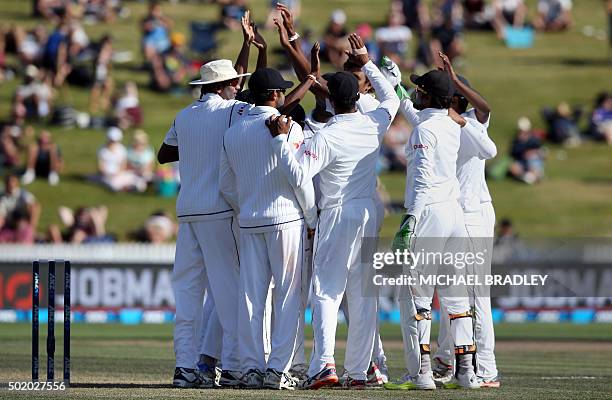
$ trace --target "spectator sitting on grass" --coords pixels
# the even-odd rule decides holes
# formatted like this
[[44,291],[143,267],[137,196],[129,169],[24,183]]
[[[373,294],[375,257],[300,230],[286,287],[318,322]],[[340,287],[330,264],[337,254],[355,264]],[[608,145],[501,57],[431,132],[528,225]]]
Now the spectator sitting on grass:
[[163,211],[157,211],[148,218],[140,229],[130,235],[133,240],[140,242],[156,244],[162,244],[171,241],[177,232],[177,224]]
[[145,180],[133,172],[127,169],[127,150],[121,142],[123,135],[121,130],[116,127],[112,127],[107,130],[107,142],[98,152],[98,168],[101,182],[111,190],[116,192],[123,191],[135,191],[144,192],[147,186]]
[[594,109],[590,119],[589,127],[587,131],[587,135],[597,141],[606,141],[607,143],[612,145],[612,94],[605,92],[599,94],[596,100]]
[[17,166],[19,162],[20,151],[18,139],[13,133],[17,128],[6,123],[0,132],[0,171],[3,169],[11,169]]
[[188,59],[184,53],[185,36],[181,33],[176,32],[171,35],[171,45],[170,49],[152,60],[151,76],[152,86],[155,90],[163,91],[174,90],[182,90],[182,83],[187,71]]
[[134,82],[126,82],[120,95],[114,102],[114,117],[116,124],[119,128],[124,130],[136,126],[141,126],[143,114],[139,102],[138,88]]
[[153,177],[155,158],[155,154],[152,148],[149,144],[149,139],[147,134],[141,130],[137,130],[134,134],[132,142],[127,152],[128,168],[130,170],[143,179],[148,183],[152,181]]
[[220,26],[232,30],[236,30],[241,29],[241,20],[247,10],[246,1],[244,0],[228,0],[221,8],[221,17]]
[[538,0],[537,14],[533,22],[535,28],[539,31],[561,31],[566,30],[571,27],[573,23],[572,16],[572,0]]
[[157,56],[168,50],[171,46],[169,32],[173,25],[173,21],[162,13],[161,5],[158,0],[153,0],[150,4],[148,13],[141,23],[143,37],[142,42],[142,48],[145,61],[150,62]]
[[381,152],[386,169],[393,171],[405,171],[406,165],[406,157],[405,148],[409,138],[411,130],[403,116],[396,116],[383,140]]
[[92,114],[97,112],[99,107],[104,113],[108,108],[110,101],[110,96],[112,92],[114,83],[110,73],[112,65],[111,63],[113,54],[112,39],[110,35],[104,35],[99,43],[97,55],[94,63],[93,78],[93,84],[90,96],[90,111]]
[[4,192],[0,197],[0,243],[33,243],[41,209],[40,205],[32,194],[20,188],[17,175],[10,173],[4,178]]
[[493,30],[493,23],[492,23],[495,13],[494,9],[489,5],[488,5],[486,0],[463,0],[463,6],[464,12],[463,16],[465,29],[474,30],[486,30],[488,31]]
[[544,154],[542,148],[541,141],[535,136],[528,118],[523,117],[518,120],[518,131],[515,139],[513,140],[511,148],[511,156],[513,161],[510,167],[509,172],[512,177],[528,184],[533,184],[541,180],[544,176]]
[[42,60],[44,47],[47,41],[47,32],[44,26],[40,25],[27,32],[22,26],[16,26],[12,31],[13,38],[18,57],[22,65],[36,64],[40,64]]
[[505,28],[510,25],[517,29],[524,27],[528,10],[524,0],[493,0],[493,5],[495,12],[494,24],[493,25],[499,39],[505,39]]
[[24,83],[17,88],[14,99],[13,110],[14,118],[18,123],[22,123],[29,119],[45,118],[50,114],[52,106],[52,89],[50,84],[42,79],[39,69],[33,65],[27,65],[25,72]]
[[53,142],[50,131],[42,130],[36,142],[31,144],[28,148],[27,155],[27,160],[26,171],[22,178],[22,183],[25,185],[32,183],[36,177],[47,179],[50,185],[54,186],[59,183],[59,173],[61,172],[63,161],[62,163],[61,153],[57,144]]
[[[392,8],[389,13],[386,26],[380,28],[376,30],[376,40],[380,48],[380,52],[381,56],[387,56],[402,68],[411,68],[412,64],[408,62],[407,57],[408,46],[412,36],[412,32],[405,24],[405,18],[401,12]],[[379,62],[375,58],[374,62]]]
[[337,68],[341,68],[345,60],[346,56],[344,52],[349,48],[348,38],[348,32],[345,25],[347,17],[344,11],[337,9],[332,12],[329,23],[325,31],[321,44],[321,60],[328,61]]
[[63,225],[66,229],[62,233],[59,227],[54,224],[49,226],[49,241],[53,243],[70,243],[75,244],[116,242],[115,238],[111,235],[107,234],[105,225],[108,217],[108,210],[106,206],[92,207],[80,207],[74,212],[69,208],[62,206],[58,208],[58,213]]
[[548,138],[551,142],[564,145],[568,147],[574,147],[579,145],[581,141],[580,134],[577,124],[581,113],[580,110],[573,111],[566,102],[563,102],[558,105],[556,110],[544,109],[543,112],[544,119],[548,122],[549,126]]

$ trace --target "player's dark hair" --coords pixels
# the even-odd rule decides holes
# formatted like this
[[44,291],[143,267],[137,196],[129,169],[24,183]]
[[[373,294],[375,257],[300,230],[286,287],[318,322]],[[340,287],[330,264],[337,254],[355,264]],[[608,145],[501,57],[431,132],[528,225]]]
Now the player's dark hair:
[[274,91],[267,91],[263,92],[259,92],[259,93],[255,92],[251,92],[251,95],[254,101],[255,101],[255,105],[262,105],[267,102],[271,101],[274,93]]
[[216,93],[220,90],[224,89],[225,87],[230,85],[232,81],[225,81],[221,82],[217,82],[209,84],[203,85],[201,87],[200,94],[200,98],[201,98],[206,94],[212,93]]
[[457,99],[457,104],[458,110],[456,111],[460,114],[466,112],[469,103],[467,99],[465,97],[461,96],[455,96],[453,97]]
[[436,96],[432,95],[431,98],[430,107],[433,108],[442,109],[446,109],[450,108],[452,100],[452,98],[450,97],[446,97]]
[[358,96],[349,99],[345,98],[340,99],[336,99],[331,96],[330,95],[330,99],[333,103],[334,108],[336,112],[336,114],[349,113],[354,111],[356,107],[356,103],[359,98]]

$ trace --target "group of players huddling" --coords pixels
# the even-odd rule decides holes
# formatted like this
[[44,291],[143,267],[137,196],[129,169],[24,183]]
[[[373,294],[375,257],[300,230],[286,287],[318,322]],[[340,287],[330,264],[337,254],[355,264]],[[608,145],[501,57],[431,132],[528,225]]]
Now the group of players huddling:
[[[289,8],[278,5],[282,18],[275,21],[281,42],[301,83],[290,93],[284,94],[294,84],[266,65],[266,44],[246,13],[242,21],[244,40],[236,65],[228,60],[211,61],[200,68],[201,79],[190,83],[201,86],[201,98],[178,113],[157,155],[160,163],[179,161],[181,188],[176,202],[179,227],[173,277],[176,311],[174,341],[176,368],[173,383],[175,387],[213,387],[285,389],[316,389],[333,386],[355,389],[383,386],[388,389],[436,389],[436,383],[470,388],[500,387],[493,349],[494,337],[489,297],[449,294],[444,287],[404,287],[399,301],[407,374],[391,383],[378,328],[377,296],[363,295],[365,269],[373,268],[361,258],[365,240],[377,238],[385,213],[377,193],[376,165],[382,140],[399,109],[414,127],[407,146],[406,212],[392,246],[412,250],[418,237],[438,237],[443,250],[448,239],[492,237],[495,216],[484,176],[484,160],[495,156],[496,148],[487,133],[490,111],[486,102],[463,78],[456,75],[446,55],[440,54],[444,68],[409,77],[416,89],[410,96],[402,85],[399,68],[386,58],[378,68],[370,59],[361,37],[351,33],[344,71],[320,75],[318,42],[308,58],[302,52]],[[342,308],[349,324],[343,375],[337,375],[334,356],[338,309]],[[436,290],[442,307],[438,354],[430,360],[431,305]],[[312,310],[313,350],[308,363],[304,351],[304,312],[309,301]],[[316,108],[305,118],[298,104],[309,90],[316,96]],[[250,46],[259,48],[258,67],[252,75],[247,72]],[[240,91],[248,74],[248,90]]]

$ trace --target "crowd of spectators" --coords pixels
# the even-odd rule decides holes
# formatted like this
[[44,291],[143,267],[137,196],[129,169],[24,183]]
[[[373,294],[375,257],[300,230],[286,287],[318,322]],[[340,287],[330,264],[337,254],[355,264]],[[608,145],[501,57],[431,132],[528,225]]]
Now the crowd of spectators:
[[[32,15],[46,22],[27,28],[19,25],[0,27],[0,82],[11,76],[20,82],[11,98],[10,113],[0,129],[0,171],[9,171],[0,203],[0,241],[31,242],[35,240],[77,243],[114,240],[114,236],[106,234],[105,223],[109,213],[105,207],[82,207],[74,211],[63,208],[59,211],[62,226],[53,226],[44,239],[35,235],[41,206],[21,185],[29,185],[39,178],[54,186],[60,184],[65,161],[59,146],[54,140],[52,127],[35,131],[31,124],[47,122],[96,128],[107,135],[96,155],[96,175],[90,180],[114,192],[143,192],[167,179],[177,186],[176,168],[156,169],[154,153],[147,135],[141,128],[144,118],[137,83],[116,78],[114,68],[122,59],[112,35],[114,22],[131,14],[121,0],[33,0]],[[322,59],[341,69],[345,63],[349,32],[355,31],[363,38],[369,53],[376,62],[386,55],[407,71],[436,67],[440,50],[456,61],[464,55],[463,34],[469,30],[485,30],[504,39],[510,29],[532,28],[539,32],[566,30],[573,25],[572,0],[537,0],[535,12],[530,14],[526,0],[391,0],[387,10],[381,10],[379,23],[361,23],[356,26],[349,25],[346,9],[336,9],[330,14],[320,37]],[[581,128],[583,112],[563,102],[543,111],[546,131],[534,130],[528,118],[521,118],[512,144],[507,174],[523,182],[534,183],[544,179],[545,141],[574,146],[588,139],[612,143],[612,96],[602,92],[588,117],[588,128]],[[142,68],[149,78],[149,89],[165,93],[185,93],[185,81],[196,72],[202,59],[190,59],[189,38],[177,29],[164,1],[150,0],[144,17],[134,24],[134,41],[139,44]],[[404,148],[412,127],[399,115],[384,138],[379,165],[380,170],[404,170],[406,164]],[[171,239],[176,231],[169,216],[160,212],[152,215],[130,238],[157,243]],[[210,22],[218,29],[241,30],[241,20],[251,5],[248,0],[205,0],[219,6],[219,20]],[[61,91],[72,85],[90,88],[87,118],[59,102]],[[268,15],[260,16],[263,28],[274,29],[274,18],[279,18],[278,0],[270,0]],[[309,52],[318,35],[307,26],[300,26],[302,52]],[[302,7],[300,0],[284,0],[298,25]],[[105,27],[95,37],[84,28],[91,23]],[[11,68],[6,61],[7,54],[13,55],[19,64]],[[608,1],[608,11],[612,14],[612,1]]]

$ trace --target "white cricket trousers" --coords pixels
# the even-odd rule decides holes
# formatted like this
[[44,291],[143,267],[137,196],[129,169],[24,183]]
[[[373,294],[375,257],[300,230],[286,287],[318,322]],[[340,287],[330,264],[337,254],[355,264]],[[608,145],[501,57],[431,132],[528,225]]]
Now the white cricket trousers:
[[[470,306],[466,288],[464,292],[453,288],[441,286],[421,285],[417,284],[413,286],[403,286],[400,291],[400,299],[401,325],[404,342],[405,363],[409,374],[414,377],[419,373],[421,356],[420,351],[420,345],[430,345],[430,329],[431,321],[416,321],[417,310],[424,310],[431,311],[432,299],[436,288],[441,303],[446,307],[448,313],[459,314],[469,311]],[[428,252],[432,254],[449,252],[454,253],[469,250],[461,248],[466,241],[467,233],[465,227],[463,211],[457,201],[450,201],[427,205],[416,222],[416,231],[413,252]],[[452,341],[454,345],[473,345],[472,325],[471,320],[455,324],[452,334]],[[422,263],[409,271],[410,275],[416,279],[418,276],[436,272],[436,265]],[[461,270],[455,270],[454,273],[461,273]]]
[[198,331],[198,324],[203,308],[203,298],[206,287],[206,275],[223,332],[223,341],[221,359],[224,370],[239,370],[239,361],[237,349],[237,323],[239,272],[239,264],[237,243],[232,227],[232,217],[217,220],[181,223],[179,226],[172,282],[176,306],[174,344],[177,367],[196,368],[200,350]]
[[[496,377],[498,373],[494,351],[495,339],[490,297],[488,294],[479,294],[478,289],[470,292],[475,312],[474,338],[476,343],[476,354],[477,376],[488,379]],[[487,249],[487,264],[483,270],[490,271],[491,254],[495,222],[495,214],[492,202],[481,203],[481,212],[465,214],[466,228],[474,247],[477,252],[483,248]],[[438,340],[438,347],[435,357],[452,366],[454,360],[454,356],[452,339],[449,334],[449,321],[448,314],[442,309],[440,329]]]
[[[261,233],[248,233],[248,230],[241,229],[240,239],[241,253],[239,316],[238,333],[241,368],[244,373],[253,368],[264,373],[267,368],[287,372],[291,366],[298,328],[299,307],[301,292],[301,271],[304,255],[304,239],[305,224],[300,224],[286,229]],[[275,280],[272,294],[273,308],[271,334],[271,351],[266,364],[264,348],[264,314],[271,278]]]
[[216,359],[220,361],[221,357],[223,336],[223,330],[218,317],[214,301],[209,288],[207,289],[202,310],[202,314],[200,334],[200,353]]
[[298,327],[298,331],[292,364],[292,366],[303,364],[307,364],[304,344],[305,338],[304,334],[305,322],[305,311],[307,307],[311,288],[311,283],[313,264],[313,253],[314,239],[308,239],[306,232],[304,241],[305,245],[304,256],[304,261],[302,265],[301,280],[301,299],[299,311]]
[[312,303],[313,311],[314,350],[308,376],[314,376],[324,368],[327,363],[335,363],[334,356],[338,309],[346,291],[350,320],[344,366],[351,378],[365,380],[373,348],[377,322],[377,296],[364,296],[364,287],[369,283],[365,281],[372,271],[371,263],[372,255],[362,255],[362,246],[366,237],[373,242],[363,248],[368,248],[367,252],[372,252],[376,233],[376,209],[373,199],[356,199],[334,208],[321,210],[315,241]]

